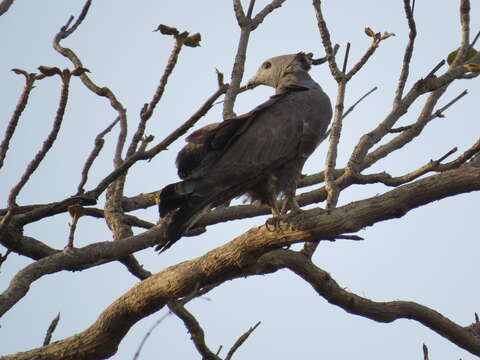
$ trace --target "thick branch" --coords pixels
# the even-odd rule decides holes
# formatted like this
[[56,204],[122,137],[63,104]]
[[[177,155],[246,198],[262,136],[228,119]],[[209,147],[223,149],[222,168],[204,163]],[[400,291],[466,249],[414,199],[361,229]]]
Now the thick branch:
[[[400,217],[412,209],[442,198],[480,189],[480,166],[473,162],[457,169],[434,175],[400,187],[381,195],[337,208],[328,213],[315,209],[307,211],[302,214],[289,218],[290,229],[281,233],[269,232],[264,225],[251,230],[232,241],[196,259],[180,263],[152,276],[138,284],[104,311],[95,323],[85,331],[74,336],[39,349],[7,357],[4,359],[29,359],[33,357],[40,359],[101,359],[114,354],[120,341],[137,321],[160,309],[172,299],[187,295],[196,289],[218,282],[252,274],[252,269],[261,255],[289,244],[326,238],[331,238],[343,233],[352,233],[380,221]],[[31,265],[29,270],[24,269],[24,276],[39,277],[42,273],[51,273],[78,264],[94,266],[96,261],[106,262],[113,256],[117,258],[159,241],[161,231],[158,227],[142,234],[115,242],[97,243],[72,252],[66,251],[41,260]],[[0,299],[2,314],[25,294],[18,295],[20,285],[25,293],[31,281],[12,283]],[[18,280],[23,279],[19,273]]]

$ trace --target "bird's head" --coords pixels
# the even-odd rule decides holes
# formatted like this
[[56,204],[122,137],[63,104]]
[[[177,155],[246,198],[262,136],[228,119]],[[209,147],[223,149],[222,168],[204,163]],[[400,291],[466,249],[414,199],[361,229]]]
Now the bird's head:
[[312,62],[312,54],[310,53],[306,54],[302,52],[298,52],[300,53],[279,56],[271,58],[263,62],[252,79],[248,82],[248,86],[252,87],[259,84],[270,86],[278,89],[285,81],[291,75],[306,73],[310,70]]

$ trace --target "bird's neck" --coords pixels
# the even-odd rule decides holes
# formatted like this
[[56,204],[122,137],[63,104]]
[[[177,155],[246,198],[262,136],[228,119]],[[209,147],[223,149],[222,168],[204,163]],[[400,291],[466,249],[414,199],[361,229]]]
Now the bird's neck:
[[288,89],[288,88],[293,86],[298,87],[303,87],[309,89],[318,88],[318,84],[313,80],[307,72],[303,71],[297,71],[295,72],[289,72],[285,74],[280,79],[276,87],[276,93],[278,94],[282,93]]

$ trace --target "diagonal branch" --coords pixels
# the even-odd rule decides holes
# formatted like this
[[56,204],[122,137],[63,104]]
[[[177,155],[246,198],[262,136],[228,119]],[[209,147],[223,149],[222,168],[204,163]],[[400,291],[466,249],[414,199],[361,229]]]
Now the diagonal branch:
[[200,325],[196,319],[179,301],[173,301],[168,304],[169,309],[179,318],[181,319],[190,334],[192,340],[196,348],[204,360],[220,360],[222,359],[209,349],[205,342],[205,337],[204,332]]
[[26,169],[20,180],[11,190],[8,199],[8,205],[9,211],[6,216],[2,220],[2,225],[8,223],[10,217],[13,209],[16,205],[16,198],[23,187],[24,186],[43,160],[55,141],[62,123],[68,98],[69,90],[69,86],[71,75],[68,70],[64,70],[61,75],[62,83],[60,99],[55,118],[53,124],[52,129],[48,135],[41,148],[29,164]]
[[346,290],[333,279],[330,274],[314,265],[311,261],[301,254],[286,250],[279,250],[272,256],[277,267],[285,266],[310,284],[316,292],[330,303],[338,306],[350,313],[371,319],[375,321],[388,323],[400,319],[408,319],[415,320],[473,354],[480,355],[480,340],[465,328],[455,323],[434,310],[414,302],[402,301],[376,302],[357,295]]
[[224,360],[231,360],[231,359],[234,354],[238,349],[248,338],[256,329],[261,323],[259,320],[253,327],[252,327],[239,337],[227,354],[227,356]]
[[13,4],[14,0],[3,0],[0,4],[0,16],[7,12],[11,5]]
[[24,110],[27,104],[29,97],[30,93],[33,88],[34,81],[36,80],[36,74],[30,72],[30,74],[23,70],[17,69],[12,69],[15,73],[24,75],[26,80],[25,84],[24,89],[6,129],[4,138],[0,146],[0,169],[3,165],[6,154],[8,150],[10,141],[14,133],[20,117]]
[[94,161],[98,156],[103,147],[104,143],[103,137],[112,130],[115,125],[119,122],[120,118],[118,116],[108,127],[97,135],[94,141],[94,147],[92,151],[88,157],[84,165],[81,175],[82,175],[81,180],[77,188],[77,195],[84,194],[84,186],[87,182],[88,176],[89,171]]
[[252,27],[252,31],[254,30],[263,22],[267,15],[274,11],[277,8],[281,7],[282,5],[286,0],[273,0],[262,9],[252,20],[251,27]]

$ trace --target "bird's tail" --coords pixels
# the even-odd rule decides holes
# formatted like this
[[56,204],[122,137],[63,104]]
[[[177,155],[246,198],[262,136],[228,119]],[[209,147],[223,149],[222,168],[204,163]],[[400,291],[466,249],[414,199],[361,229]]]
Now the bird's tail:
[[186,180],[166,186],[160,193],[159,212],[165,223],[163,226],[165,228],[164,239],[155,249],[161,252],[166,250],[182,237],[182,235],[192,227],[207,208],[208,208],[211,201],[211,197],[205,197],[195,196],[195,189],[198,184],[195,180]]
[[176,211],[170,214],[166,217],[164,227],[165,227],[164,240],[156,246],[155,250],[162,252],[169,248],[182,237],[185,232],[192,228],[201,216],[209,207],[210,199],[202,198],[194,198],[193,197],[183,203],[183,205]]

